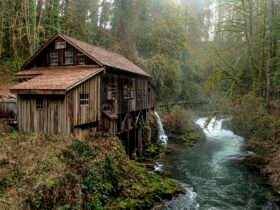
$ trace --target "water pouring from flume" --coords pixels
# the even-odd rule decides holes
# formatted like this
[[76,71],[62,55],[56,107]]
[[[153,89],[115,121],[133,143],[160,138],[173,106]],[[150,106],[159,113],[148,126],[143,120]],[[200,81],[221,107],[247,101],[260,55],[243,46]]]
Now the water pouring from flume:
[[164,128],[163,130],[163,125],[161,120],[160,117],[156,111],[154,113],[157,118],[157,122],[159,130],[159,139],[161,144],[166,145],[168,141],[168,137],[165,133]]

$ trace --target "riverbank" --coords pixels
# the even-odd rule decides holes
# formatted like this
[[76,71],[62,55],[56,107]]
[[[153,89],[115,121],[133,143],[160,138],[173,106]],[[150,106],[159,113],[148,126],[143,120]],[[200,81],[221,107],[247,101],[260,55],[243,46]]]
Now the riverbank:
[[231,121],[227,123],[227,127],[234,131],[235,133],[244,137],[245,138],[246,148],[254,153],[254,155],[247,158],[246,163],[248,167],[258,170],[266,179],[268,185],[274,190],[274,196],[278,203],[280,203],[280,169],[279,165],[280,161],[280,110],[278,102],[273,102],[267,107],[262,106],[262,100],[255,97],[248,97],[245,101],[234,108],[235,115],[232,115]]
[[[274,197],[280,205],[280,169],[279,165],[280,161],[280,150],[279,137],[276,136],[274,132],[278,129],[273,126],[268,121],[265,127],[268,127],[263,130],[263,128],[258,128],[254,134],[246,134],[246,130],[244,128],[240,128],[240,126],[236,126],[237,121],[232,121],[229,126],[236,134],[245,135],[245,146],[247,150],[252,151],[254,155],[247,157],[245,161],[246,165],[250,168],[254,170],[258,170],[260,174],[266,178],[266,182],[271,188],[274,192]],[[271,119],[271,122],[275,122],[275,119]],[[280,136],[280,133],[276,134]]]
[[195,121],[203,129],[206,136],[205,141],[201,141],[193,147],[184,146],[174,147],[172,153],[165,157],[162,161],[165,170],[171,172],[174,177],[187,186],[187,193],[179,196],[166,203],[164,210],[181,209],[187,208],[190,209],[266,209],[271,210],[278,209],[277,205],[269,198],[269,189],[264,185],[264,181],[258,173],[249,169],[242,163],[247,153],[244,149],[244,139],[227,129],[222,129],[222,120],[215,121],[211,121],[208,128],[203,127],[208,118],[201,118]]
[[99,134],[84,141],[81,141],[68,136],[54,135],[47,135],[25,134],[13,132],[0,137],[0,209],[58,209],[62,210],[71,209],[149,209],[161,202],[165,199],[169,199],[178,194],[185,191],[176,180],[152,173],[142,164],[128,159],[123,147],[119,139],[112,137],[107,134]]

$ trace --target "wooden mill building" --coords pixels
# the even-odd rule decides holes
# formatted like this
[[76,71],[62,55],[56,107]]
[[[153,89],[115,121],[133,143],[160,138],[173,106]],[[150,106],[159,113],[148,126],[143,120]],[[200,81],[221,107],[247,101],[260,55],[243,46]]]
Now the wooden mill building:
[[153,109],[155,105],[155,91],[149,83],[150,75],[127,59],[120,55],[75,39],[60,33],[58,33],[48,41],[22,66],[22,70],[15,75],[22,82],[11,88],[11,92],[17,94],[18,121],[19,131],[50,134],[61,133],[71,133],[77,136],[83,136],[90,131],[107,131],[126,139],[130,136],[135,138],[132,148],[141,147],[141,129],[145,120],[148,111]]

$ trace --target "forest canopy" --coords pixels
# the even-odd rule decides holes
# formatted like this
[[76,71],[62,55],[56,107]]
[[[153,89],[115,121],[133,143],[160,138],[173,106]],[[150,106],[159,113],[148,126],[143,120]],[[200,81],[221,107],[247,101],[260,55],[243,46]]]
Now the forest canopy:
[[[196,42],[202,42],[197,35],[204,36],[203,34],[190,35],[195,27],[199,32],[198,15],[203,16],[203,14],[190,14],[188,6],[175,3],[174,1],[168,0],[77,0],[73,1],[67,0],[19,0],[15,1],[7,0],[2,0],[0,3],[1,10],[0,23],[0,52],[2,71],[8,68],[17,71],[23,62],[32,54],[48,39],[57,32],[61,32],[93,44],[101,46],[115,52],[122,54],[143,68],[152,75],[154,84],[160,99],[195,98],[198,92],[202,92],[200,84],[203,80],[203,75],[197,72],[199,65],[188,63],[192,52],[188,48],[188,43],[195,41],[187,39],[195,36]],[[195,77],[195,82],[191,81],[186,85],[186,81],[194,79]]]
[[101,46],[115,52],[122,54],[143,68],[153,76],[152,81],[157,88],[158,100],[178,99],[195,100],[206,100],[210,92],[212,96],[217,92],[221,95],[226,95],[232,98],[238,98],[250,93],[263,99],[267,102],[272,98],[279,97],[280,91],[279,48],[280,29],[279,2],[274,0],[176,0],[35,0],[0,0],[0,47],[1,71],[11,70],[17,71],[25,60],[37,50],[39,46],[57,32],[61,32],[93,44]]

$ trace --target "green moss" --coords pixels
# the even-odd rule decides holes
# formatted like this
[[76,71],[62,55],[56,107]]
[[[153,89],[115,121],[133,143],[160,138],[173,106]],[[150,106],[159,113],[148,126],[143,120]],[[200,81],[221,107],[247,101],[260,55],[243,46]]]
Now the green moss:
[[129,162],[129,164],[123,167],[123,171],[130,171],[130,173],[120,181],[124,187],[124,188],[119,197],[115,199],[111,200],[107,207],[109,209],[120,209],[149,208],[153,206],[153,204],[164,199],[170,198],[176,194],[184,192],[184,190],[177,181],[170,178],[163,177],[160,175],[148,173],[146,169],[142,166],[144,165],[134,162]]

